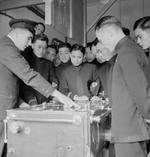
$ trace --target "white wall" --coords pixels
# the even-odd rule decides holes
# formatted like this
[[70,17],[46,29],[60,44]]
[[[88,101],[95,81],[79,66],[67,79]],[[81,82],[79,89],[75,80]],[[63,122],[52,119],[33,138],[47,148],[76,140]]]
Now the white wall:
[[[34,14],[30,11],[25,8],[21,8],[19,9],[15,9],[7,11],[4,12],[11,16],[15,18],[24,18],[36,21],[43,22],[43,20],[39,17]],[[0,14],[0,37],[3,36],[8,33],[10,29],[9,24],[9,22],[11,18],[8,17]]]
[[[16,9],[5,11],[5,14],[6,12],[9,16],[10,15],[15,18],[24,18],[32,20],[39,22],[43,22],[44,24],[44,20],[38,16],[33,13],[29,10],[25,8],[18,8],[20,9]],[[10,18],[0,14],[0,37],[1,37],[5,35],[9,32],[10,28],[8,22],[9,24]],[[61,33],[52,28],[51,26],[47,25],[46,24],[46,29],[45,33],[48,37],[50,42],[52,38],[57,38],[63,41],[65,41],[65,36]],[[68,40],[70,43],[77,42],[72,39],[68,39]]]
[[[150,0],[118,0],[106,13],[105,15],[113,15],[118,17],[121,21],[123,25],[124,26],[130,28],[132,35],[132,28],[135,20],[141,17],[146,15],[150,15]],[[8,14],[16,18],[28,18],[32,20],[43,22],[44,22],[43,19],[42,19],[34,14],[30,11],[25,8],[21,8],[21,9],[10,10],[6,12]],[[102,7],[99,2],[97,4],[95,0],[95,2],[88,5],[87,10],[87,24],[89,27],[99,13],[99,12],[102,8]],[[8,33],[10,28],[9,29],[8,21],[11,19],[0,14],[0,37]],[[51,41],[52,38],[57,38],[61,40],[65,41],[64,36],[64,35],[59,32],[56,31],[56,30],[49,26],[46,26],[46,33]],[[92,41],[95,37],[95,32],[93,27],[87,34],[87,41]],[[72,39],[68,40],[72,43],[77,42]]]

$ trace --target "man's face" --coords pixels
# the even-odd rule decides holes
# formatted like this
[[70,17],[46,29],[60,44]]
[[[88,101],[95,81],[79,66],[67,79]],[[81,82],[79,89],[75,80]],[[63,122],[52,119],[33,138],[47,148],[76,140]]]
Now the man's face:
[[101,55],[101,59],[103,60],[103,59],[107,61],[111,59],[112,58],[112,54],[114,50],[113,41],[112,43],[113,37],[112,39],[111,34],[108,34],[110,33],[102,29],[98,30],[96,32],[96,37],[98,38],[99,42],[97,45],[97,49],[99,50],[99,55]]
[[17,31],[17,37],[16,35],[17,41],[18,41],[16,46],[17,46],[19,50],[24,51],[26,47],[27,48],[30,44],[31,46],[31,41],[33,37],[33,34],[29,31],[25,29],[19,29],[19,31]]
[[83,53],[79,50],[73,50],[71,53],[70,58],[71,56],[71,63],[75,66],[79,66],[83,61],[83,57],[84,59]]
[[48,49],[47,47],[46,58],[52,62],[53,62],[56,57],[56,50],[53,48],[49,47]]
[[136,30],[135,28],[134,34],[135,32],[136,42],[144,49],[146,49],[150,47],[150,30],[143,30],[139,28],[137,28]]
[[99,42],[96,46],[96,58],[98,61],[98,62],[102,63],[106,61],[110,60],[111,53],[108,48],[105,47],[100,43]]
[[67,63],[70,59],[70,52],[68,48],[66,47],[61,47],[63,48],[59,48],[59,52],[58,52],[60,60],[62,61],[60,62]]
[[95,56],[90,49],[90,47],[87,47],[86,50],[85,54],[85,58],[87,62],[92,62],[95,58]]
[[35,28],[35,35],[41,34],[44,33],[44,28],[42,24],[37,24]]
[[36,40],[35,43],[32,44],[33,51],[35,55],[39,58],[45,57],[44,56],[46,52],[47,46],[47,45],[46,41],[38,40]]

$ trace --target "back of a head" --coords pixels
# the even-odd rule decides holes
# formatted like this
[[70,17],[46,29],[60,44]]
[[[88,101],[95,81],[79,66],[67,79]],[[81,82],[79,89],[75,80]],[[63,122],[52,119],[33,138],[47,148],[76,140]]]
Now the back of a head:
[[120,22],[116,17],[112,16],[105,16],[101,18],[97,23],[95,27],[95,30],[99,30],[101,28],[105,26],[113,26],[115,28],[120,28],[121,30],[121,23]]
[[138,28],[143,29],[141,30],[150,29],[150,16],[146,16],[144,17],[143,17],[135,21],[133,28],[133,30],[136,30]]
[[124,38],[125,34],[123,32],[122,28],[121,23],[116,17],[112,16],[105,16],[101,18],[97,23],[95,27],[96,33],[95,31],[96,35],[96,36],[101,44],[108,49],[109,49],[110,52],[113,52],[116,46],[121,39]]

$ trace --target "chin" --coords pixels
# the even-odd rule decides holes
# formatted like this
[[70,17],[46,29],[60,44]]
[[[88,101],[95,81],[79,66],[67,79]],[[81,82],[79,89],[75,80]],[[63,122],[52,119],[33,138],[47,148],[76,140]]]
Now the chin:
[[69,61],[62,61],[63,63],[67,63]]
[[91,62],[95,60],[93,59],[89,60],[87,60],[87,62]]
[[43,58],[43,55],[35,55],[39,58]]
[[81,64],[72,64],[77,67],[78,66]]

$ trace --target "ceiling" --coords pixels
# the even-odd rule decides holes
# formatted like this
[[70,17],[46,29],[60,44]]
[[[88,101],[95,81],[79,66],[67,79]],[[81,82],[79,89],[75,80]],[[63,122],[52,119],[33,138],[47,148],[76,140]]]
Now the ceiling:
[[[0,4],[1,2],[0,6],[2,7],[1,11],[2,15],[4,12],[2,11],[6,9],[6,8],[10,9],[8,8],[16,8],[14,7],[18,8],[20,6],[26,6],[27,9],[31,11],[35,14],[43,19],[45,19],[45,14],[43,5],[40,4],[39,6],[40,1],[41,2],[44,4],[43,2],[45,1],[43,0],[26,0],[26,2],[24,1],[21,2],[20,0],[0,0]],[[92,5],[96,3],[102,3],[103,5],[107,3],[108,2],[110,1],[108,0],[87,0],[87,6]],[[8,16],[10,16],[9,14]]]

